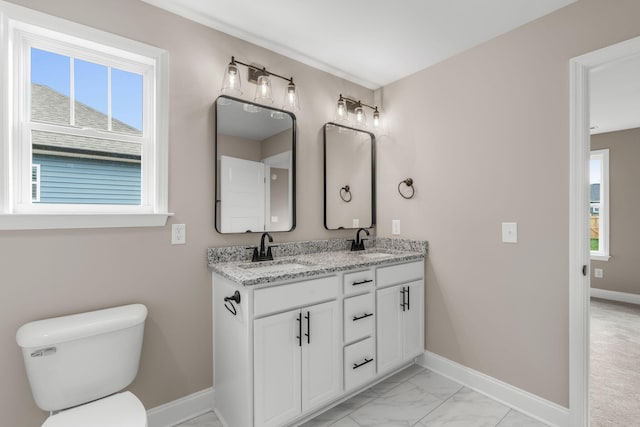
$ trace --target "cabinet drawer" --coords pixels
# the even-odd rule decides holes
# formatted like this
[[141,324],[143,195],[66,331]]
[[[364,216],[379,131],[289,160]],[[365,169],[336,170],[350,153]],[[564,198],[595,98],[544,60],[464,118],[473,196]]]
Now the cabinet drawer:
[[363,295],[347,298],[344,301],[344,336],[345,342],[351,342],[368,336],[372,336],[375,322],[373,296],[372,292]]
[[377,286],[380,287],[421,279],[424,275],[424,263],[421,261],[409,263],[377,268]]
[[345,390],[349,390],[365,383],[375,377],[376,373],[375,353],[372,337],[345,347],[344,352],[344,368]]
[[373,271],[370,269],[362,271],[344,274],[343,278],[344,288],[344,294],[347,295],[352,294],[363,291],[366,291],[373,288],[374,282],[374,276]]
[[254,315],[259,316],[288,309],[310,305],[323,301],[337,298],[339,289],[338,284],[338,278],[335,276],[331,276],[312,280],[309,280],[282,285],[259,289],[254,292]]

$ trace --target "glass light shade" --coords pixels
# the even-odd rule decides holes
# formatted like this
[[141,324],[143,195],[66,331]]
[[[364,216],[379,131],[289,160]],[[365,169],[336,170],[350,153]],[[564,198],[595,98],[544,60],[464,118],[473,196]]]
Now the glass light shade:
[[366,114],[362,105],[358,105],[355,109],[354,113],[355,115],[355,122],[357,126],[366,126]]
[[341,96],[337,103],[336,111],[335,116],[335,121],[339,123],[349,123],[348,111],[347,107],[346,102]]
[[224,94],[234,96],[238,96],[242,95],[241,84],[241,78],[239,70],[235,62],[232,61],[226,68],[223,80],[221,91]]
[[257,79],[257,83],[256,92],[254,100],[256,102],[269,105],[273,103],[272,93],[271,86],[271,81],[267,75],[260,75]]
[[380,113],[376,107],[373,113],[373,127],[376,129],[380,129],[381,127]]
[[288,84],[285,90],[284,109],[290,111],[295,112],[299,110],[299,103],[297,91],[296,87],[292,80]]

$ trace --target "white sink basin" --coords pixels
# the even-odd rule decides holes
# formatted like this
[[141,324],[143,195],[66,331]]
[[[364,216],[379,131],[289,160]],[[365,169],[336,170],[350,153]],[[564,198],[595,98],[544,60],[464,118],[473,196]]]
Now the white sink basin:
[[357,254],[360,256],[364,258],[378,259],[391,257],[394,255],[393,254],[382,252],[364,252]]
[[308,269],[310,265],[295,261],[284,261],[262,262],[240,265],[240,267],[256,274],[277,273],[284,273],[295,272]]

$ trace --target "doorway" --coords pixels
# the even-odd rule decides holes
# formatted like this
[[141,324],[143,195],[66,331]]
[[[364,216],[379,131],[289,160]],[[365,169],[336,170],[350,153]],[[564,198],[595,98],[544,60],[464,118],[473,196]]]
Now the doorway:
[[570,370],[570,426],[575,427],[587,427],[589,423],[589,382],[590,280],[589,191],[590,127],[589,92],[590,94],[589,77],[590,72],[600,67],[640,54],[640,36],[575,58],[570,61],[570,82],[571,88],[570,111],[570,255],[569,259],[570,307]]

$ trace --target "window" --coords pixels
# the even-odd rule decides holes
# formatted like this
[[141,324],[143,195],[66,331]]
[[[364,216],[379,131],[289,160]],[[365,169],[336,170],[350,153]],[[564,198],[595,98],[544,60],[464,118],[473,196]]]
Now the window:
[[1,27],[7,28],[2,44],[2,105],[0,119],[9,125],[2,136],[2,175],[0,179],[0,229],[35,228],[61,228],[165,225],[167,216],[167,121],[168,69],[167,53],[159,49],[6,3],[0,3]]
[[590,160],[590,229],[591,259],[600,260],[609,260],[609,149],[599,150],[591,151]]

